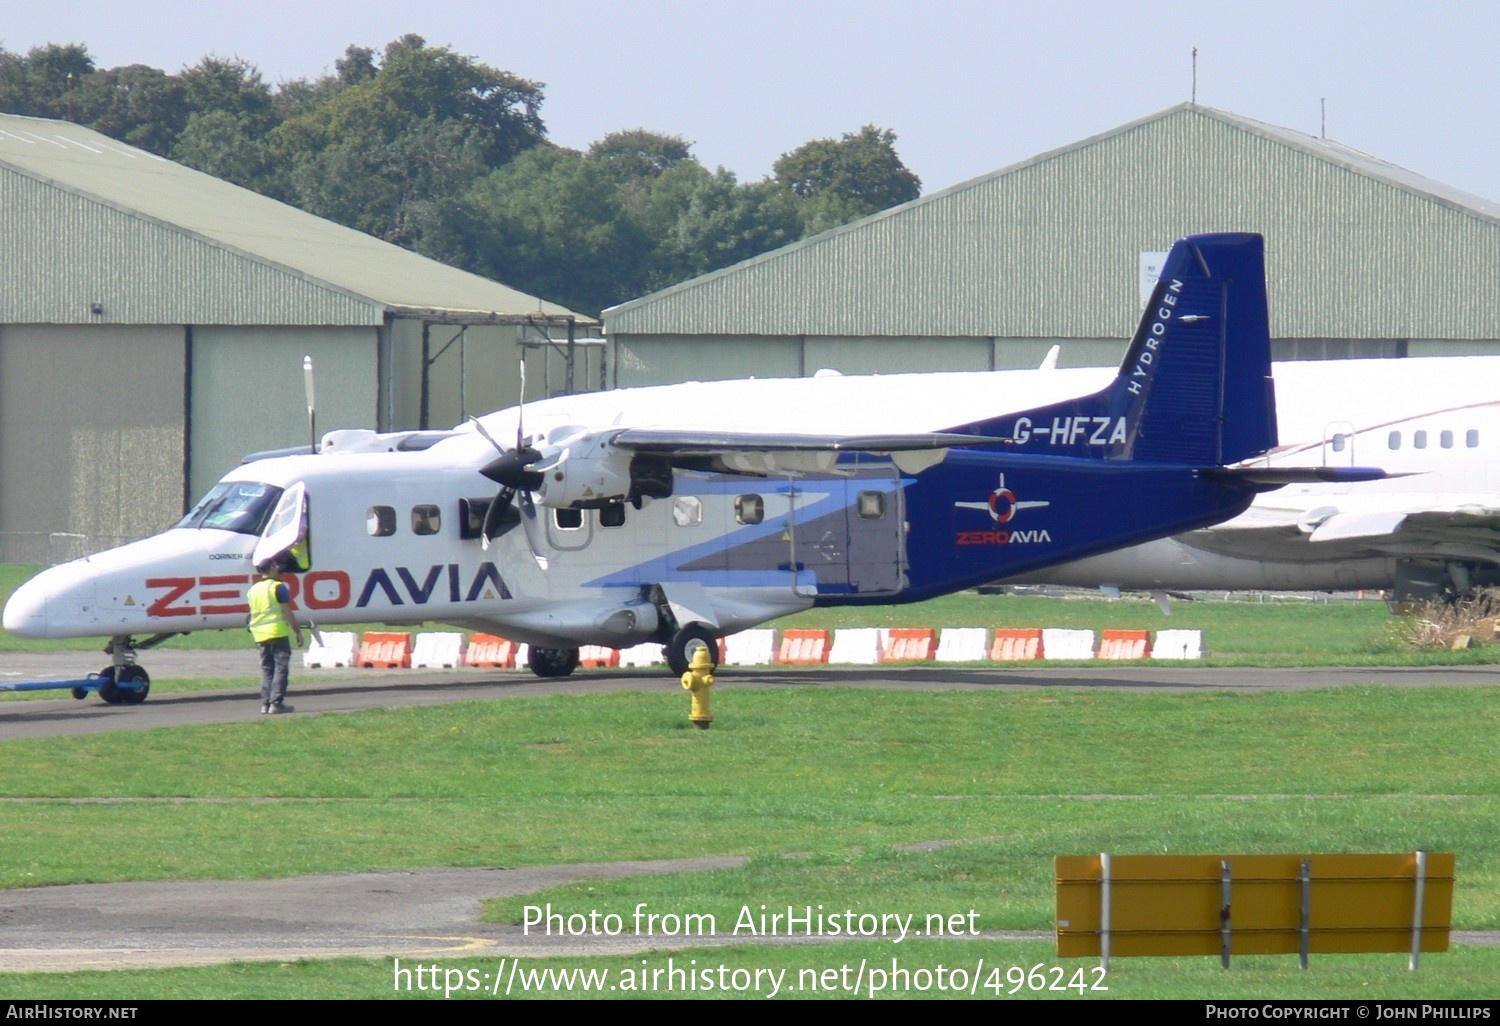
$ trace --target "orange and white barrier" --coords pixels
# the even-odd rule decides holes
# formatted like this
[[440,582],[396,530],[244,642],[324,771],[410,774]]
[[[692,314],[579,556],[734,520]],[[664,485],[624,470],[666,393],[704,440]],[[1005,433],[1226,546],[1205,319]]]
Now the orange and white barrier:
[[1201,630],[1163,630],[1157,632],[1152,652],[1152,658],[1162,660],[1195,660],[1203,657],[1202,634]]
[[1095,640],[1093,631],[1078,629],[1044,628],[1042,632],[1042,644],[1046,659],[1069,660],[1090,660],[1094,659]]
[[1044,658],[1043,630],[1034,628],[997,628],[989,657],[993,661],[1026,661]]
[[930,629],[894,628],[888,631],[881,652],[881,662],[928,661],[934,658],[937,645],[935,632]]
[[832,645],[827,657],[828,662],[838,664],[869,665],[879,662],[883,645],[879,628],[840,628],[834,632]]
[[610,668],[620,666],[620,654],[619,650],[606,646],[594,645],[584,645],[579,648],[579,666],[585,669]]
[[829,661],[830,638],[828,630],[818,629],[789,629],[782,632],[782,638],[777,659],[777,663],[794,665],[823,664]]
[[513,669],[516,664],[517,645],[508,639],[491,634],[475,633],[470,637],[464,658],[464,665],[472,667],[506,669]]
[[366,632],[363,636],[358,657],[358,663],[361,667],[372,668],[409,668],[411,664],[411,634],[404,632]]
[[1143,660],[1151,657],[1151,645],[1150,632],[1145,630],[1107,629],[1102,632],[1097,657],[1102,660]]
[[981,661],[987,658],[987,631],[983,628],[944,628],[941,632],[935,659],[940,662],[966,662]]
[[730,665],[768,665],[774,663],[777,655],[775,631],[771,629],[749,629],[727,636],[722,641],[724,656],[722,663]]
[[351,667],[355,665],[358,643],[358,636],[356,632],[320,632],[319,636],[312,637],[308,648],[303,654],[303,667]]
[[414,668],[456,668],[462,665],[465,647],[464,634],[456,632],[430,632],[417,635],[412,649],[410,665]]

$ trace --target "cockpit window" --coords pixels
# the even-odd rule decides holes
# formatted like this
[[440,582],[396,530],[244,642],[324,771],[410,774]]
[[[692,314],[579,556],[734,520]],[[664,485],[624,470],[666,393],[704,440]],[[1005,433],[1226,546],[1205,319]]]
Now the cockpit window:
[[195,528],[227,530],[254,536],[260,535],[282,492],[281,488],[266,484],[251,482],[221,482],[213,487],[176,526],[180,528]]

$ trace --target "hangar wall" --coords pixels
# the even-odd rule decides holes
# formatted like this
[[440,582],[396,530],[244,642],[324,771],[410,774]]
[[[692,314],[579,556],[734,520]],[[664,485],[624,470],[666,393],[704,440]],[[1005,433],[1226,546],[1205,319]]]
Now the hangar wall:
[[373,427],[379,383],[379,329],[346,327],[196,327],[190,330],[192,407],[189,413],[189,473],[187,501],[189,505],[252,450],[311,444],[303,375],[303,357],[310,354],[314,361],[318,434],[339,427]]
[[0,525],[0,561],[34,563],[81,554],[51,534],[87,534],[92,548],[154,533],[182,516],[186,342],[181,327],[116,326],[104,344],[109,359],[100,359],[101,340],[97,329],[78,325],[0,325]]

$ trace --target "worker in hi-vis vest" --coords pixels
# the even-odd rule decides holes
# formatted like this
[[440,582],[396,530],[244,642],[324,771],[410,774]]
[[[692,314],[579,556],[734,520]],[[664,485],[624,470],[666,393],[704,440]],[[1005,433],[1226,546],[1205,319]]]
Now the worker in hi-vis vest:
[[266,714],[288,713],[294,709],[284,701],[288,686],[291,651],[289,636],[294,634],[299,648],[303,645],[302,631],[291,610],[289,587],[281,581],[282,572],[275,560],[266,560],[256,568],[263,578],[251,586],[248,593],[250,611],[248,626],[260,650],[261,676],[261,713]]

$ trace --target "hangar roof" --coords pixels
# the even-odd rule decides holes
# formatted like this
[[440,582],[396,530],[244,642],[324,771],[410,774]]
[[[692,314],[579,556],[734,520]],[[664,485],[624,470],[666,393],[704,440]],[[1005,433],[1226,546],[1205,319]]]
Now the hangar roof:
[[1268,275],[1278,336],[1316,338],[1500,338],[1500,280],[1494,255],[1500,239],[1500,206],[1339,143],[1186,102],[896,207],[603,311],[608,335],[1067,338],[1128,337],[1138,305],[1140,258],[1194,232],[1259,231],[1268,239]]
[[530,316],[589,319],[494,281],[449,266],[128,145],[69,122],[0,114],[0,166],[52,187],[233,252],[251,260],[395,314],[437,314],[446,319],[489,320]]

